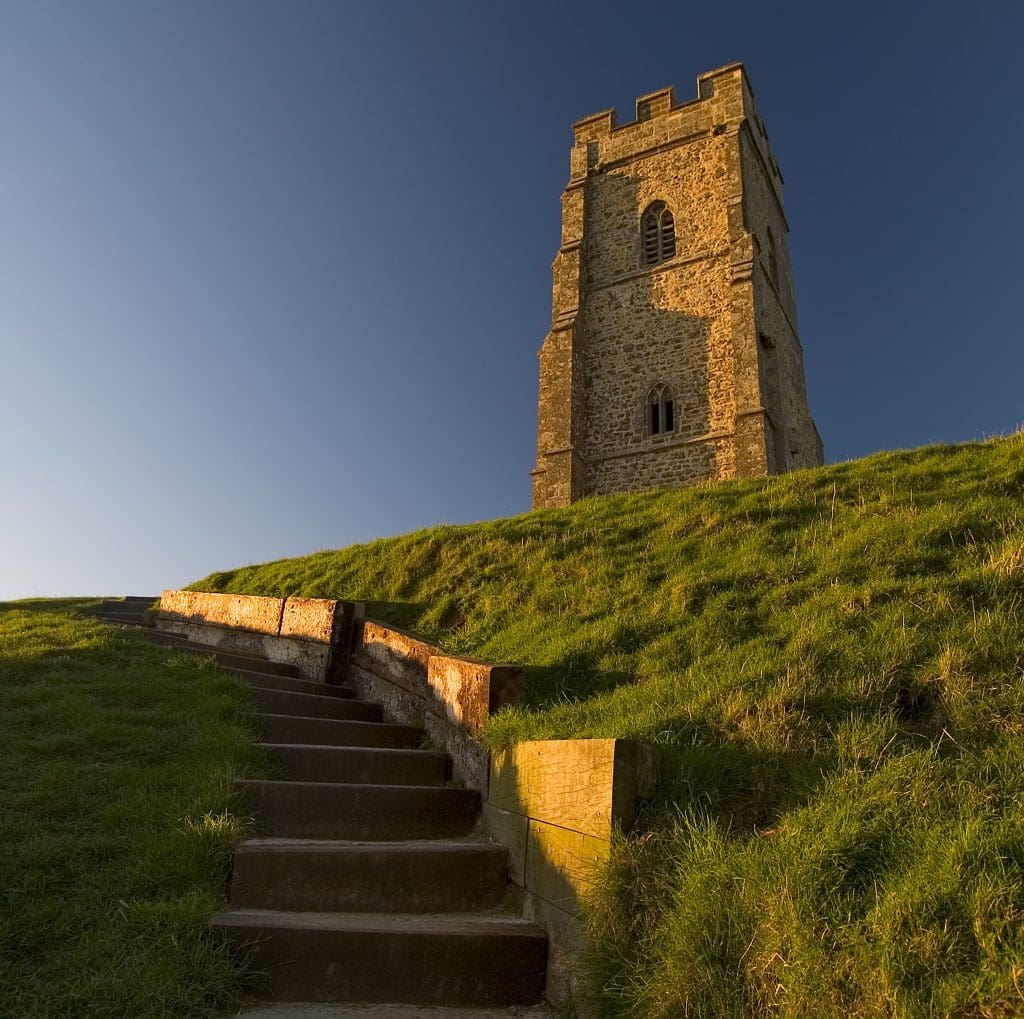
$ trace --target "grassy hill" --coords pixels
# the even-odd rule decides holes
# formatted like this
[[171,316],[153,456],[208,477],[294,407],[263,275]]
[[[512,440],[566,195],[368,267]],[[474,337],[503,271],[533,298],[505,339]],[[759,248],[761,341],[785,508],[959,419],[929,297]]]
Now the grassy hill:
[[262,775],[264,767],[253,746],[253,721],[247,686],[211,663],[149,644],[141,632],[108,626],[83,614],[95,600],[0,602],[0,1015],[7,1017],[109,1016],[148,1017],[207,1015],[236,996],[243,974],[206,932],[209,917],[224,899],[230,849],[244,828],[244,820],[231,813],[233,778]]
[[456,651],[528,664],[528,704],[492,718],[484,737],[494,747],[533,738],[628,735],[660,745],[664,779],[638,834],[623,844],[588,916],[596,947],[591,963],[605,1016],[1013,1016],[1024,1009],[1024,434],[992,442],[889,454],[772,479],[584,501],[568,508],[462,527],[443,526],[360,546],[213,574],[193,586],[206,590],[362,599],[371,615],[408,627]]

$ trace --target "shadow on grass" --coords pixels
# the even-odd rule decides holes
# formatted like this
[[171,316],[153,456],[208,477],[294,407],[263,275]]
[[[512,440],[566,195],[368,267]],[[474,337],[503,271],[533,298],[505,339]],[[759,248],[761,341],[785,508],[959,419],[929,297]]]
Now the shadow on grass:
[[372,600],[364,600],[365,613],[368,618],[391,624],[404,629],[411,630],[426,611],[428,607],[424,602],[403,602]]
[[623,685],[631,685],[636,681],[631,673],[612,671],[599,671],[591,665],[597,653],[578,652],[557,665],[547,666],[525,665],[527,695],[526,707],[532,710],[540,710],[571,701],[585,700],[597,695],[610,692]]

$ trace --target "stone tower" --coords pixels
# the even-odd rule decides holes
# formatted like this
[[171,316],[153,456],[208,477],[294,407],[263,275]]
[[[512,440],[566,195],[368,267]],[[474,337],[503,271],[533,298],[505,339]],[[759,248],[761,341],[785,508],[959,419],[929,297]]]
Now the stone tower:
[[822,463],[822,445],[808,408],[779,172],[743,66],[734,63],[698,77],[696,99],[678,104],[672,87],[638,99],[636,121],[618,126],[612,109],[575,123],[569,182],[564,191],[561,244],[553,264],[553,323],[540,351],[537,465],[533,472],[533,508],[561,506],[587,495],[687,485],[701,480],[759,476]]

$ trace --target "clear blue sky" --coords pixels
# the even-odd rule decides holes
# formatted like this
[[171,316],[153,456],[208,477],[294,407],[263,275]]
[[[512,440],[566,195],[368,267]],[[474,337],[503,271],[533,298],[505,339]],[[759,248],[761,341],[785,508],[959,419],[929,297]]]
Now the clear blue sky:
[[1022,115],[1024,7],[1016,3],[680,4],[369,2],[7,2],[0,6],[0,596],[159,592],[221,568],[335,547],[433,524],[492,518],[527,510],[534,445],[537,352],[550,318],[550,279],[573,120],[613,105],[631,120],[634,97],[671,83],[690,99],[696,74],[734,60],[745,60],[784,175],[810,400],[830,461],[936,441],[969,440],[1012,430],[1024,422]]

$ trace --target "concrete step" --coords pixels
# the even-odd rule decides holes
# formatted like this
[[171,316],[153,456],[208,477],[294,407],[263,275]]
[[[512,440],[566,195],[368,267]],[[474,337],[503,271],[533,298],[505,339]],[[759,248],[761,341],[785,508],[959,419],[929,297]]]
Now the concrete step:
[[235,849],[230,900],[233,907],[294,911],[435,913],[445,911],[468,912],[493,909],[500,904],[506,891],[507,851],[504,847],[485,843],[428,841],[380,844],[288,839],[255,839],[243,843]]
[[251,951],[251,967],[266,974],[264,992],[268,998],[287,1001],[317,1001],[382,1002],[456,1006],[534,1004],[543,994],[547,936],[538,925],[516,918],[459,914],[437,915],[394,915],[233,910],[214,915],[212,926],[245,952]]
[[304,1002],[268,1003],[245,1006],[236,1015],[237,1019],[556,1019],[557,1014],[544,1003],[532,1006],[486,1007],[458,1007],[407,1005],[388,1003],[375,1004],[363,1003],[344,1004],[302,1001]]
[[189,641],[186,637],[163,630],[159,629],[155,629],[150,639],[156,643],[165,644],[169,646],[188,646],[191,644],[192,648],[196,650],[213,650],[212,646],[202,645]]
[[253,686],[251,690],[252,699],[258,710],[268,714],[290,715],[371,722],[380,722],[382,718],[381,705],[353,699],[343,699],[326,696]]
[[261,714],[256,717],[262,729],[265,742],[280,744],[311,744],[341,747],[379,747],[401,749],[418,749],[423,739],[423,730],[414,727],[376,722],[347,721],[331,719],[277,714]]
[[348,1004],[313,1002],[289,1002],[285,1003],[268,1003],[246,1006],[236,1014],[237,1019],[556,1019],[557,1014],[544,1003],[535,1006],[483,1007],[457,1007],[406,1005],[388,1003],[376,1004],[360,1003]]
[[480,809],[480,795],[474,790],[446,787],[322,783],[291,781],[238,780],[234,785],[241,799],[256,817],[264,834],[301,838],[370,841],[401,841],[413,839],[446,839],[468,835],[472,830]]
[[148,620],[136,617],[131,615],[121,614],[97,613],[95,617],[101,621],[109,624],[127,626],[143,627],[150,625]]
[[124,609],[140,612],[152,607],[159,599],[140,596],[128,596],[122,599],[104,599],[99,606],[99,611],[118,611]]
[[205,649],[200,646],[186,645],[182,649],[209,655],[215,659],[222,667],[266,674],[298,678],[303,678],[302,674],[298,667],[289,663],[276,662],[263,658],[214,649]]
[[288,663],[272,662],[263,657],[222,650],[214,646],[185,640],[178,635],[159,630],[153,630],[150,635],[150,639],[157,643],[173,647],[185,651],[211,656],[221,665],[225,667],[240,670],[292,677],[301,678],[300,670],[295,666]]
[[260,746],[278,760],[289,780],[357,784],[443,785],[447,776],[447,759],[444,753],[432,751],[365,747],[340,747],[304,744],[264,744]]
[[257,687],[311,694],[336,698],[349,699],[356,697],[352,688],[306,679],[272,675],[267,673],[253,672],[241,669],[227,669],[235,673],[252,686]]

